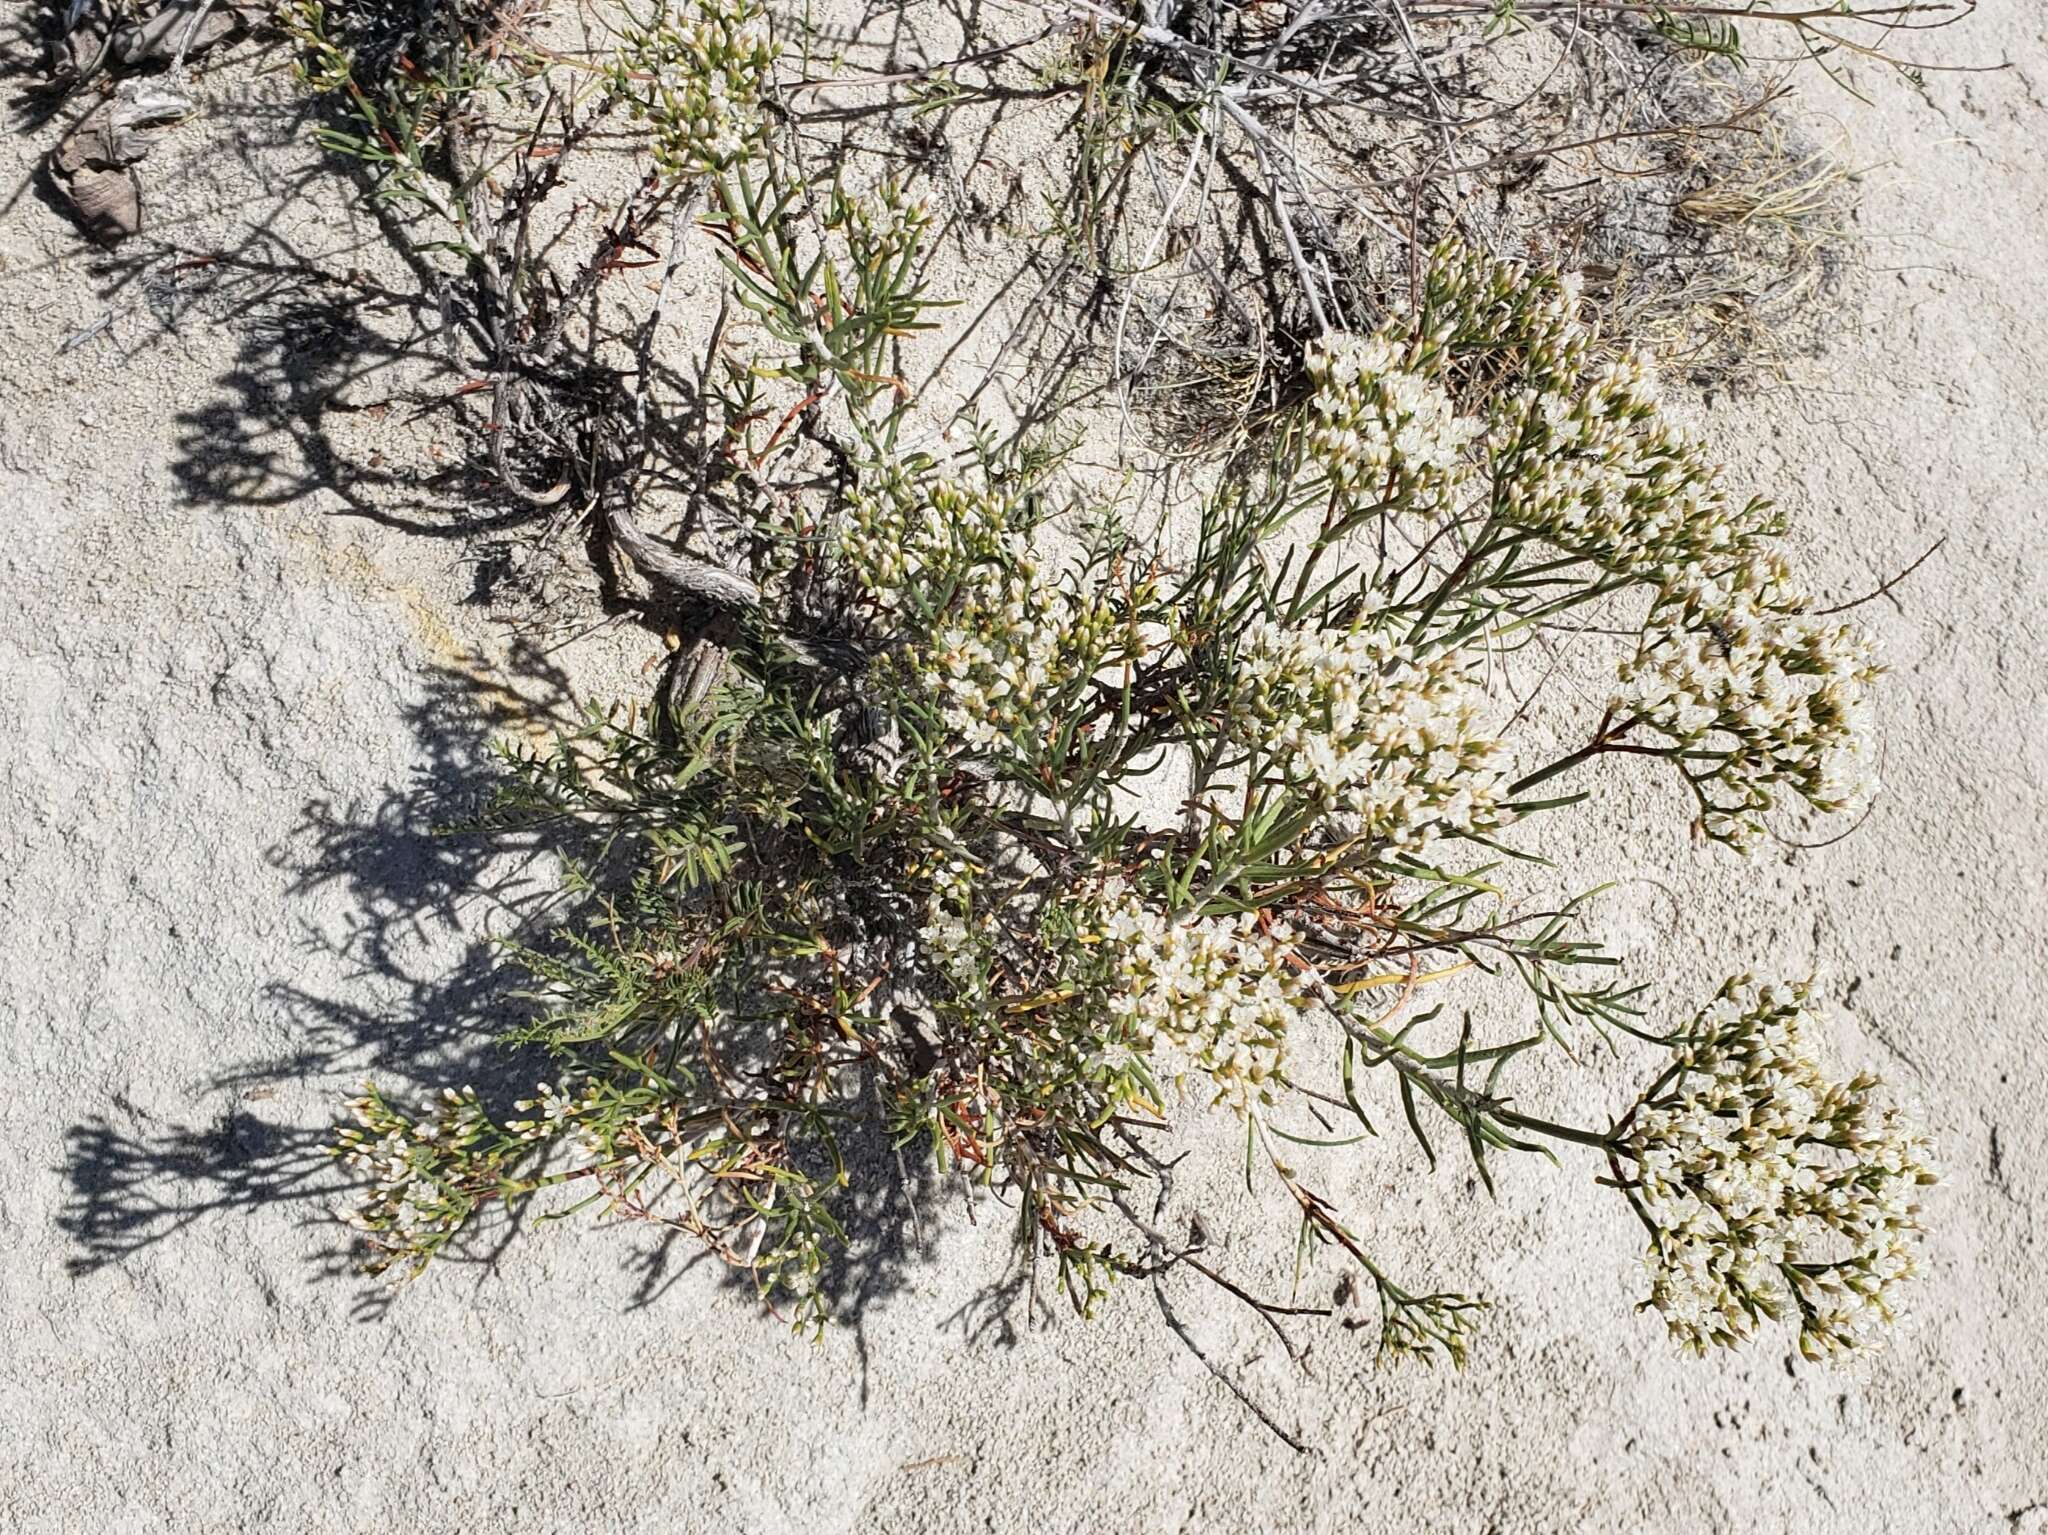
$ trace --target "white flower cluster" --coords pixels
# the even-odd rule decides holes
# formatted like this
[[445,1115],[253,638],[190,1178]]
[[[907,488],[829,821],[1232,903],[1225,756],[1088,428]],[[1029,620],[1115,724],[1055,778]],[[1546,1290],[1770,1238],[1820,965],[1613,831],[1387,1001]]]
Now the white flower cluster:
[[1420,854],[1443,836],[1487,831],[1506,824],[1511,814],[1502,806],[1502,744],[1482,732],[1478,717],[1484,693],[1466,655],[1448,651],[1426,658],[1380,629],[1365,627],[1337,631],[1258,620],[1250,624],[1239,645],[1237,691],[1230,707],[1228,730],[1246,747],[1329,810],[1349,811],[1360,818],[1360,835],[1394,849]]
[[974,913],[975,872],[966,859],[954,857],[931,869],[924,920],[920,925],[920,939],[927,954],[965,1001],[984,1000],[975,995],[985,989],[978,954],[980,942],[994,924],[990,915]]
[[570,1083],[565,1080],[552,1085],[544,1082],[536,1084],[536,1097],[515,1101],[514,1108],[521,1113],[533,1116],[507,1121],[506,1129],[521,1140],[530,1141],[550,1140],[568,1131],[579,1112],[588,1112],[598,1105],[588,1082],[580,1099]]
[[1510,522],[1615,574],[1660,585],[1692,579],[1779,528],[1766,503],[1732,507],[1700,440],[1663,416],[1652,366],[1638,354],[1597,362],[1595,333],[1583,318],[1577,274],[1553,277],[1446,245],[1433,254],[1425,282],[1423,366],[1469,374],[1491,397],[1485,447],[1494,484],[1494,505]]
[[898,618],[904,611],[906,595],[915,588],[943,598],[946,589],[967,578],[978,567],[996,564],[1005,552],[1029,549],[1012,499],[988,486],[922,475],[917,466],[892,459],[863,471],[848,498],[849,523],[840,536],[840,552],[851,575],[881,615]]
[[901,182],[892,179],[869,191],[855,195],[836,195],[826,226],[839,230],[846,240],[856,265],[866,269],[894,263],[915,249],[931,218],[927,200],[908,196]]
[[1022,549],[1012,549],[1006,571],[986,588],[968,592],[922,656],[923,677],[946,700],[945,720],[948,731],[972,750],[987,750],[1026,735],[1040,735],[1048,729],[1048,695],[1124,656],[1128,634],[1101,594],[1057,589],[1040,578],[1035,561]]
[[1270,1101],[1272,1082],[1284,1063],[1288,1032],[1309,1003],[1303,982],[1287,961],[1297,939],[1281,922],[1261,927],[1257,916],[1170,919],[1128,891],[1109,900],[1099,923],[1102,939],[1117,960],[1119,985],[1110,998],[1110,1012],[1123,1026],[1128,1047],[1148,1053],[1162,1040],[1187,1052],[1217,1087],[1217,1098],[1245,1110],[1255,1101]]
[[1806,599],[1779,558],[1757,554],[1722,575],[1668,592],[1653,610],[1643,646],[1621,668],[1616,706],[1695,755],[1687,772],[1702,796],[1706,832],[1739,847],[1751,845],[1762,832],[1761,815],[1782,783],[1825,812],[1853,809],[1868,801],[1877,784],[1869,744],[1867,690],[1879,672],[1870,640],[1853,627],[1804,612]]
[[1456,486],[1471,469],[1465,450],[1482,428],[1479,420],[1460,417],[1449,394],[1436,379],[1405,367],[1403,346],[1385,332],[1368,336],[1334,333],[1323,336],[1307,351],[1307,367],[1316,387],[1310,401],[1311,425],[1305,449],[1343,491],[1357,490],[1403,510],[1426,514],[1449,509]]
[[475,1149],[493,1129],[473,1088],[444,1089],[435,1118],[416,1120],[398,1113],[372,1093],[346,1104],[356,1124],[338,1131],[334,1150],[345,1165],[373,1180],[346,1218],[351,1225],[378,1238],[380,1246],[391,1253],[414,1252],[453,1232],[472,1209],[476,1198],[466,1179]]
[[1811,1024],[1804,987],[1757,987],[1738,977],[1701,1016],[1702,1037],[1679,1055],[1674,1079],[1628,1119],[1620,1149],[1638,1168],[1631,1196],[1652,1227],[1650,1300],[1680,1344],[1696,1352],[1750,1339],[1760,1318],[1798,1318],[1800,1351],[1811,1359],[1874,1346],[1897,1313],[1900,1287],[1919,1269],[1920,1191],[1939,1179],[1929,1139],[1906,1112],[1877,1098],[1878,1079],[1862,1074],[1845,1083],[1827,1080],[1804,1037]]
[[1779,527],[1765,502],[1735,508],[1720,485],[1720,473],[1696,438],[1662,417],[1653,375],[1644,359],[1631,355],[1609,363],[1582,379],[1566,374],[1536,376],[1496,408],[1489,436],[1496,481],[1496,504],[1509,521],[1617,576],[1661,586],[1692,580],[1752,547]]
[[668,0],[662,0],[652,21],[628,32],[615,69],[614,86],[632,101],[632,116],[652,123],[655,160],[670,174],[687,177],[722,170],[754,151],[765,132],[760,103],[777,51],[758,0],[682,0],[672,13]]
[[1664,417],[1649,366],[1632,355],[1599,365],[1573,280],[1547,278],[1446,245],[1431,257],[1415,366],[1462,375],[1495,392],[1486,445],[1495,508],[1508,522],[1626,582],[1645,585],[1655,593],[1644,642],[1620,670],[1617,711],[1669,738],[1702,803],[1702,829],[1739,848],[1754,842],[1777,788],[1788,785],[1820,810],[1852,809],[1874,790],[1865,691],[1877,673],[1870,646],[1854,629],[1805,613],[1809,601],[1768,546],[1783,524],[1765,501],[1732,504],[1701,442]]
[[1427,339],[1419,355],[1433,361],[1455,339],[1459,349],[1477,358],[1481,367],[1495,365],[1508,351],[1541,377],[1577,371],[1590,351],[1591,337],[1580,316],[1582,289],[1576,272],[1557,276],[1531,270],[1525,263],[1488,256],[1448,238],[1433,250],[1423,276],[1422,318]]
[[935,610],[925,617],[932,627],[909,652],[911,679],[921,693],[942,700],[947,731],[971,750],[984,751],[1043,727],[1046,695],[1132,652],[1138,641],[1116,617],[1105,592],[1058,587],[1043,572],[1020,511],[1009,497],[992,488],[951,479],[921,480],[913,471],[895,465],[865,480],[850,499],[851,520],[839,545],[849,570],[879,613],[904,622],[913,592]]

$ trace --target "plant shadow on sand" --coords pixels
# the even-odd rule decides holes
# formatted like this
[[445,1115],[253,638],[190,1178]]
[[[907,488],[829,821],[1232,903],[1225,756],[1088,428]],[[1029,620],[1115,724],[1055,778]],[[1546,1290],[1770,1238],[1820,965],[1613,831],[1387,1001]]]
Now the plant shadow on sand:
[[[323,1233],[310,1255],[319,1277],[361,1282],[358,1316],[382,1315],[402,1292],[360,1275],[359,1254],[340,1218],[350,1197],[329,1148],[334,1122],[298,1123],[266,1117],[263,1105],[292,1084],[318,1084],[338,1110],[342,1093],[367,1076],[397,1100],[425,1101],[449,1082],[470,1082],[497,1116],[551,1068],[541,1052],[499,1042],[521,1015],[516,969],[499,949],[499,936],[545,944],[547,927],[577,917],[544,876],[556,855],[586,851],[565,843],[449,829],[475,816],[498,776],[492,742],[511,721],[508,707],[463,670],[435,667],[407,714],[423,759],[412,780],[363,805],[309,801],[292,836],[269,854],[298,899],[344,894],[347,917],[305,930],[306,966],[266,987],[264,1003],[289,1025],[285,1050],[229,1063],[204,1085],[228,1101],[212,1123],[182,1124],[153,1117],[122,1099],[66,1132],[63,1170],[70,1186],[58,1223],[77,1246],[68,1268],[79,1277],[125,1261],[201,1223],[295,1206],[303,1225]],[[931,1209],[936,1192],[927,1159],[898,1156],[878,1127],[847,1137],[851,1194],[841,1208],[849,1243],[824,1277],[834,1313],[855,1325],[904,1287],[923,1258],[919,1211]],[[629,1281],[616,1298],[630,1310],[656,1304],[709,1253],[682,1232],[651,1227],[622,1259]],[[538,1205],[520,1211],[488,1210],[435,1265],[493,1270],[532,1228]],[[528,726],[571,727],[566,678],[535,650],[514,655]],[[996,1285],[981,1300],[1004,1310],[1015,1287]],[[342,977],[324,990],[301,979],[305,971]],[[722,1269],[728,1283],[752,1289],[746,1273]]]

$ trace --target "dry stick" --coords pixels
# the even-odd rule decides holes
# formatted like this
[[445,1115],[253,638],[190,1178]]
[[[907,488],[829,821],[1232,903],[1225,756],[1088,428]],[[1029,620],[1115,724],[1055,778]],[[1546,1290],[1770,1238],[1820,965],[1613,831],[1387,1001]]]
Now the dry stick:
[[1350,210],[1390,238],[1398,240],[1406,237],[1392,223],[1361,202],[1355,202],[1356,191],[1340,185],[1311,165],[1305,165],[1290,155],[1290,168],[1297,177],[1313,181],[1327,191],[1351,203]]
[[[1298,147],[1306,104],[1297,96],[1291,103],[1291,115],[1287,136],[1284,141],[1276,139],[1276,149],[1283,143],[1295,193],[1300,199],[1311,222],[1311,231],[1317,238],[1314,261],[1327,287],[1333,305],[1341,309],[1341,287],[1330,267],[1330,252],[1335,243],[1334,233],[1321,211],[1310,201],[1303,175],[1303,161]],[[1339,318],[1348,321],[1348,317],[1340,313]]]
[[213,7],[215,0],[202,0],[183,32],[169,71],[171,79],[175,82],[182,82],[187,55],[199,30]]
[[[1570,6],[1571,27],[1558,45],[1557,56],[1543,74],[1519,96],[1503,101],[1491,111],[1461,117],[1456,125],[1468,130],[1513,117],[1549,90],[1551,83],[1573,57],[1573,51],[1587,23],[1582,6]],[[1477,47],[1487,46],[1483,40]]]
[[[1214,94],[1219,104],[1224,106],[1243,131],[1257,144],[1264,144],[1277,157],[1284,156],[1298,190],[1305,180],[1312,180],[1325,190],[1343,199],[1355,199],[1357,189],[1342,187],[1311,165],[1304,165],[1293,151],[1280,143],[1271,131],[1245,110],[1237,94],[1219,89]],[[1357,204],[1351,209],[1389,238],[1398,240],[1406,237],[1390,223],[1362,204]],[[1344,104],[1343,99],[1311,87],[1305,82],[1297,82],[1297,91],[1291,94],[1298,109],[1302,105],[1301,96],[1315,95]],[[1305,192],[1302,201],[1307,203]]]
[[634,520],[629,509],[630,493],[616,480],[606,494],[605,520],[611,538],[644,575],[726,612],[752,612],[761,606],[762,594],[751,580],[711,562],[670,549],[648,535]]
[[470,164],[459,110],[448,115],[444,141],[456,184],[452,190],[462,216],[451,220],[462,232],[490,297],[492,358],[491,383],[490,454],[501,483],[523,502],[538,507],[551,507],[568,495],[571,485],[567,477],[547,490],[537,491],[526,485],[511,468],[505,447],[523,395],[523,380],[516,390],[509,365],[508,318],[515,326],[523,317],[518,310],[517,276],[524,263],[532,205],[522,198],[512,258],[513,282],[508,286],[500,259],[502,221],[491,216],[474,195],[482,180],[482,171]]
[[1150,1263],[1129,1269],[1134,1276],[1141,1274],[1156,1281],[1176,1266],[1186,1265],[1250,1308],[1273,1333],[1293,1363],[1306,1370],[1308,1350],[1297,1345],[1277,1319],[1285,1316],[1331,1316],[1331,1307],[1287,1305],[1263,1300],[1200,1261],[1198,1254],[1207,1250],[1208,1239],[1198,1213],[1193,1219],[1187,1246],[1177,1247],[1153,1224],[1163,1218],[1165,1207],[1172,1194],[1174,1169],[1180,1159],[1164,1162],[1146,1148],[1119,1119],[1115,1133],[1148,1168],[1158,1185],[1151,1223],[1139,1216],[1118,1192],[1109,1196],[1119,1212],[1147,1241]]
[[[1239,441],[1260,388],[1265,379],[1270,342],[1266,327],[1251,318],[1220,266],[1202,242],[1201,230],[1210,217],[1212,205],[1211,186],[1221,154],[1214,120],[1213,103],[1206,104],[1198,147],[1205,152],[1202,178],[1193,223],[1195,234],[1188,247],[1181,272],[1174,280],[1174,291],[1193,268],[1210,284],[1215,306],[1214,315],[1234,314],[1244,321],[1247,331],[1257,338],[1259,353],[1236,423]],[[1145,350],[1143,367],[1148,365],[1166,334],[1170,316],[1163,314]],[[1144,162],[1157,192],[1160,179],[1148,145],[1144,152]],[[1187,451],[1200,452],[1200,439]]]
[[1166,1295],[1161,1274],[1153,1274],[1152,1285],[1155,1301],[1170,1328],[1187,1348],[1226,1389],[1271,1432],[1298,1454],[1313,1454],[1309,1445],[1286,1429],[1202,1349],[1172,1307]]
[[[1211,142],[1206,126],[1197,128],[1195,140],[1189,147],[1186,169],[1170,196],[1165,199],[1158,220],[1158,226],[1133,268],[1139,276],[1149,270],[1170,235],[1173,217],[1193,181],[1205,150]],[[1119,308],[1112,349],[1118,373],[1127,383],[1132,374],[1122,366],[1129,316],[1136,297],[1136,283],[1132,283]],[[1150,159],[1149,144],[1146,150],[1145,164],[1154,181],[1154,191],[1158,191],[1156,164]],[[1149,364],[1162,330],[1147,347],[1141,368]]]
[[1302,29],[1323,20],[1320,4],[1312,3],[1303,7],[1281,30],[1258,62],[1260,69],[1273,70],[1277,60],[1286,47]]
[[1948,535],[1944,534],[1922,554],[1902,570],[1874,590],[1861,597],[1829,607],[1812,611],[1812,616],[1827,616],[1847,611],[1887,594],[1910,576],[1923,564],[1945,545]]
[[[1224,1385],[1260,1422],[1298,1454],[1312,1453],[1310,1446],[1281,1426],[1242,1386],[1201,1348],[1166,1298],[1164,1277],[1173,1264],[1185,1262],[1254,1310],[1280,1340],[1291,1361],[1302,1366],[1305,1360],[1272,1313],[1329,1315],[1327,1308],[1277,1307],[1261,1301],[1201,1263],[1193,1255],[1205,1243],[1196,1227],[1190,1246],[1177,1252],[1155,1225],[1141,1219],[1118,1194],[1111,1198],[1124,1217],[1145,1237],[1152,1261],[1148,1273],[1156,1303],[1172,1331],[1218,1382]],[[1159,1187],[1152,1214],[1156,1222],[1161,1217],[1172,1188],[1173,1163],[1161,1163],[1126,1132],[1120,1132],[1125,1140],[1151,1166]]]
[[[1429,119],[1413,112],[1391,110],[1297,78],[1190,40],[1155,25],[1133,25],[1130,18],[1087,0],[1063,0],[1066,11],[1133,32],[1141,41],[1186,58],[1195,58],[1210,66],[1221,65],[1233,73],[1263,77],[1278,83],[1291,95],[1310,96],[1372,116],[1431,125]],[[1040,8],[1048,0],[1039,0]]]
[[[640,439],[638,466],[643,471],[654,454],[648,421],[652,388],[654,347],[674,279],[681,265],[690,223],[703,188],[700,182],[679,199],[671,211],[669,250],[663,275],[636,343],[638,376],[635,387],[636,431]],[[694,713],[711,695],[724,671],[725,649],[707,633],[695,639],[689,655],[670,670],[667,688],[669,713],[678,721]],[[711,343],[714,353],[724,326],[727,312],[722,302]],[[692,501],[702,490],[706,460],[701,455],[696,470]]]
[[778,86],[777,89],[790,96],[832,87],[897,84],[927,79],[942,72],[961,67],[995,61],[1021,51],[1065,29],[1067,24],[1051,23],[1035,35],[1009,44],[939,62],[920,68],[889,73],[807,79]]
[[648,439],[648,422],[654,347],[672,286],[682,260],[689,223],[702,192],[701,183],[676,202],[671,212],[669,247],[664,270],[636,347],[638,372],[635,393],[636,430],[642,439],[642,464],[651,451]]
[[[1749,121],[1767,110],[1790,91],[1790,86],[1776,86],[1754,102],[1721,119],[1703,124],[1680,124],[1633,130],[1617,130],[1577,140],[1554,143],[1499,154],[1480,161],[1431,170],[1414,179],[1431,180],[1464,175],[1541,158],[1567,151],[1632,140],[1724,131],[1753,133],[1760,130]],[[1385,188],[1405,184],[1401,181],[1374,184]]]
[[1406,9],[1400,0],[1388,0],[1396,20],[1405,50],[1423,85],[1439,120],[1437,125],[1445,158],[1450,158],[1454,148],[1448,116],[1448,109],[1415,39]]
[[1262,1300],[1199,1260],[1191,1251],[1182,1254],[1178,1261],[1205,1277],[1251,1309],[1272,1330],[1296,1365],[1306,1369],[1308,1350],[1297,1346],[1274,1318],[1281,1316],[1312,1316],[1327,1317],[1333,1313],[1331,1307],[1282,1305]]
[[[1515,0],[1516,15],[1559,13],[1575,10],[1593,10],[1632,15],[1661,16],[1696,16],[1720,19],[1801,24],[1822,21],[1858,21],[1894,29],[1932,30],[1952,25],[1975,9],[1975,0],[1955,0],[1955,4],[1920,0],[1890,6],[1855,9],[1833,6],[1785,12],[1742,6],[1719,6],[1676,0],[1663,4],[1647,3],[1643,0]],[[1423,14],[1423,19],[1497,13],[1500,0],[1432,0],[1433,8]],[[1946,20],[1913,22],[1892,18],[1941,15]]]
[[1297,236],[1292,217],[1287,207],[1287,193],[1255,123],[1244,110],[1226,96],[1219,94],[1216,98],[1226,114],[1246,130],[1262,174],[1268,186],[1268,200],[1294,266],[1319,334],[1329,333],[1332,327],[1319,295],[1317,275],[1307,261]]

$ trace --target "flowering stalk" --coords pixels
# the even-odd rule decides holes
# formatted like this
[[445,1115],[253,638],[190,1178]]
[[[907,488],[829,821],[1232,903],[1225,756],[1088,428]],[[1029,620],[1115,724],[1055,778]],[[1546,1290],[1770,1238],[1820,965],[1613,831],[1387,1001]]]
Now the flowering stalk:
[[1920,1271],[1921,1191],[1940,1180],[1931,1145],[1911,1114],[1880,1097],[1880,1079],[1862,1073],[1844,1082],[1827,1078],[1812,1051],[1807,988],[1759,986],[1737,976],[1700,1016],[1690,1042],[1610,1134],[1618,1181],[1649,1234],[1650,1299],[1676,1340],[1694,1353],[1747,1341],[1762,1320],[1796,1320],[1800,1353],[1814,1360],[1876,1346],[1898,1314],[1902,1285]]

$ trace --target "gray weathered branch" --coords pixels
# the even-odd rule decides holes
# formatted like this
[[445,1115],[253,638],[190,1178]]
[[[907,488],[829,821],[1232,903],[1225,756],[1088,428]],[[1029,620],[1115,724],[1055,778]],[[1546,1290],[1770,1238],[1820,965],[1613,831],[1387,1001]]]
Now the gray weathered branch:
[[606,522],[609,533],[623,553],[648,578],[726,612],[755,612],[762,604],[760,589],[749,579],[713,563],[667,547],[649,536],[633,519],[622,496],[607,497]]

